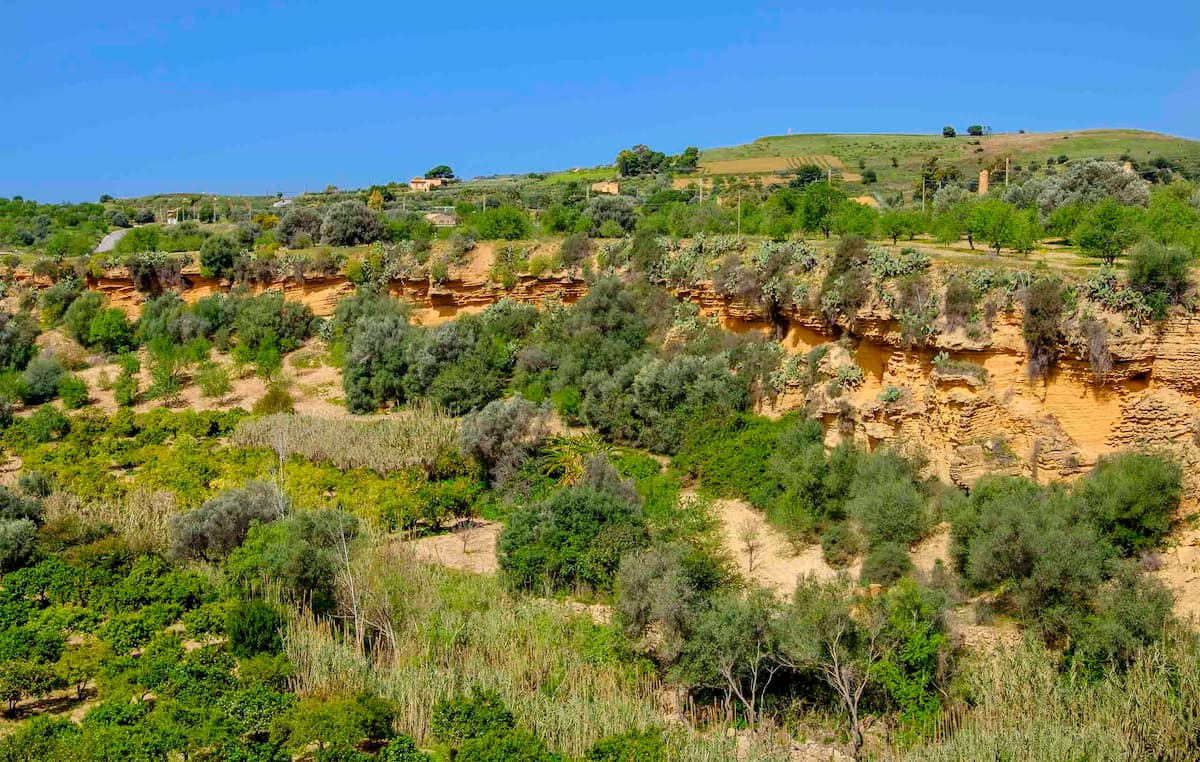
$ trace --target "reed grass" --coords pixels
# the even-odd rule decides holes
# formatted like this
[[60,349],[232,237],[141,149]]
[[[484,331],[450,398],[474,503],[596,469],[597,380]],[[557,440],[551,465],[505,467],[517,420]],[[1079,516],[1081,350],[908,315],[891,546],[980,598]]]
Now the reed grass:
[[297,455],[314,462],[327,462],[343,470],[361,468],[373,470],[382,475],[415,467],[432,470],[445,454],[457,447],[458,421],[429,402],[418,402],[386,417],[367,420],[334,420],[305,416],[279,414],[247,419],[240,422],[232,437],[234,445],[246,447],[269,447],[286,456]]
[[167,490],[154,490],[134,489],[128,493],[123,501],[107,500],[85,502],[69,492],[56,492],[47,497],[44,504],[46,522],[80,521],[86,524],[104,524],[110,526],[119,535],[126,538],[133,546],[153,550],[162,550],[169,546],[171,536],[170,521],[179,511],[175,494]]
[[986,657],[964,672],[972,708],[947,711],[942,725],[928,742],[907,751],[902,758],[925,761],[991,759],[1112,761],[1121,760],[1196,760],[1200,756],[1200,652],[1195,637],[1181,632],[1146,650],[1123,675],[1113,673],[1091,681],[1069,673],[1064,676],[1050,653],[1037,644],[1029,643]]
[[[552,749],[578,756],[604,736],[632,729],[668,725],[666,702],[669,693],[650,664],[637,661],[621,651],[615,631],[552,600],[511,597],[494,578],[471,575],[417,561],[404,549],[379,545],[361,552],[387,560],[385,564],[369,561],[358,576],[360,596],[387,601],[392,637],[372,637],[376,643],[395,642],[395,646],[358,649],[344,628],[345,609],[337,622],[302,612],[291,618],[283,643],[294,670],[292,689],[303,695],[350,694],[369,689],[393,701],[397,711],[396,729],[428,745],[432,707],[440,700],[477,686],[496,690],[525,727],[547,740]],[[786,749],[770,739],[741,738],[727,737],[722,726],[699,734],[680,727],[669,734],[670,760],[787,759]]]

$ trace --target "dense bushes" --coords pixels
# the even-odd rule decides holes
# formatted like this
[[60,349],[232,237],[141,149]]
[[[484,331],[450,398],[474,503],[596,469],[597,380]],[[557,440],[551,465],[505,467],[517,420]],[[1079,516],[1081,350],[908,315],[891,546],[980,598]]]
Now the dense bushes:
[[172,554],[180,558],[198,558],[209,560],[222,559],[241,544],[253,524],[270,522],[282,517],[286,509],[286,498],[272,485],[260,482],[253,482],[240,489],[228,490],[206,502],[201,508],[175,517],[172,522]]
[[820,288],[819,298],[820,310],[827,322],[834,323],[840,316],[852,321],[867,298],[870,272],[867,266],[868,256],[866,242],[859,236],[846,236],[839,241]]
[[502,488],[529,459],[537,453],[546,436],[547,425],[545,412],[519,395],[507,400],[497,400],[464,418],[460,438],[462,452],[479,462],[488,481]]
[[544,500],[521,507],[513,512],[498,541],[499,565],[512,588],[549,592],[561,590],[610,590],[623,554],[648,543],[645,522],[640,513],[640,500],[630,500],[629,494],[619,494],[604,483],[603,474],[597,474],[575,486],[557,491]]
[[320,240],[323,220],[320,214],[316,210],[306,207],[293,207],[280,219],[273,232],[276,241],[290,248],[301,248],[311,245]]
[[1190,286],[1190,270],[1193,257],[1186,249],[1166,246],[1150,241],[1139,244],[1131,253],[1128,262],[1128,279],[1131,287],[1146,297],[1156,318],[1165,318],[1167,307],[1178,303]]
[[321,236],[324,243],[339,246],[346,246],[372,242],[378,240],[383,234],[383,224],[376,213],[359,201],[348,200],[337,203],[330,207],[321,225]]
[[18,371],[23,370],[36,353],[35,343],[38,333],[37,326],[27,313],[14,314],[0,311],[0,369]]
[[235,258],[240,252],[239,245],[232,237],[225,235],[214,235],[206,239],[200,250],[200,260],[201,272],[206,277],[222,279],[231,270]]
[[390,312],[363,318],[343,328],[350,341],[345,363],[344,384],[349,408],[355,412],[370,412],[385,404],[424,397],[434,400],[451,412],[459,414],[480,408],[503,394],[506,378],[515,363],[515,345],[531,331],[537,318],[536,308],[502,300],[478,316],[468,316],[428,329],[411,328],[402,314]]
[[519,208],[508,206],[502,206],[486,210],[474,218],[474,223],[480,237],[485,240],[522,240],[530,237],[532,230],[532,225],[527,214]]
[[[1097,638],[1104,627],[1096,617],[1108,610],[1107,620],[1130,613],[1103,591],[1127,590],[1131,584],[1154,600],[1154,583],[1147,579],[1107,582],[1122,568],[1113,562],[1118,556],[1154,548],[1168,529],[1179,499],[1179,467],[1156,456],[1142,453],[1129,453],[1104,460],[1070,492],[1058,487],[1043,487],[1015,477],[984,477],[953,517],[954,561],[968,584],[978,589],[1002,588],[1013,611],[1038,627],[1050,640],[1085,630]],[[1141,626],[1128,622],[1111,626]]]
[[1042,278],[1032,282],[1028,289],[1025,300],[1025,311],[1023,321],[1023,335],[1029,360],[1027,371],[1030,379],[1044,379],[1048,377],[1059,355],[1062,336],[1062,315],[1064,306],[1061,283],[1057,280]]
[[1084,512],[1104,537],[1120,550],[1123,555],[1133,555],[1157,547],[1170,528],[1180,501],[1182,475],[1179,463],[1161,456],[1138,452],[1127,452],[1101,459],[1090,474],[1080,482],[1076,492],[1083,503]]

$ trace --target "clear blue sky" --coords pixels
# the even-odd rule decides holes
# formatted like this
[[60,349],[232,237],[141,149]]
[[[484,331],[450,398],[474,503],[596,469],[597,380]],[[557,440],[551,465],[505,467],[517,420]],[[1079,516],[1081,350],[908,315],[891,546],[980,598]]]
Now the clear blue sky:
[[466,176],[584,166],[610,161],[620,147],[642,142],[667,152],[745,142],[762,135],[795,132],[937,132],[943,124],[989,123],[996,131],[1136,126],[1200,139],[1200,3],[1195,0],[990,2],[667,2],[606,0],[589,2],[212,3],[207,10],[190,10],[187,3],[5,2],[0,9],[0,70],[5,72],[0,112],[0,195],[55,201],[173,191],[263,193],[402,180],[444,161]]

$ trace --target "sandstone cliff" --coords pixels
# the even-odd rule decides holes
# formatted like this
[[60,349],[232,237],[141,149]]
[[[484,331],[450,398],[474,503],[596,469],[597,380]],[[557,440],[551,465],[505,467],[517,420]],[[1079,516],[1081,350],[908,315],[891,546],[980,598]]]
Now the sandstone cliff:
[[[995,313],[983,330],[970,338],[961,331],[936,332],[928,346],[912,350],[902,345],[898,321],[881,302],[863,308],[849,324],[829,327],[818,312],[802,304],[783,311],[788,328],[781,341],[785,352],[796,355],[841,338],[845,351],[838,362],[858,367],[862,381],[838,390],[826,382],[837,371],[826,358],[821,382],[806,388],[792,381],[763,412],[776,415],[805,405],[826,421],[831,443],[847,436],[867,446],[887,444],[922,453],[933,475],[966,487],[985,472],[1000,471],[1050,480],[1069,478],[1089,468],[1102,454],[1137,445],[1169,448],[1184,460],[1189,494],[1200,494],[1200,450],[1197,446],[1197,416],[1200,411],[1200,320],[1189,314],[1136,330],[1123,327],[1109,335],[1113,369],[1099,380],[1085,361],[1066,356],[1046,381],[1028,381],[1020,303]],[[501,287],[479,272],[467,272],[433,285],[428,279],[392,281],[389,291],[413,303],[418,322],[431,324],[483,308],[505,297],[533,303],[554,299],[572,303],[586,292],[584,281],[563,275],[517,277],[510,288]],[[763,310],[756,305],[720,296],[706,282],[677,293],[733,331],[770,330]],[[331,315],[338,300],[352,292],[354,286],[339,274],[255,285],[254,292],[281,288],[286,298],[307,304],[319,316]],[[114,304],[136,315],[144,298],[121,271],[88,278],[88,287],[106,294]],[[190,268],[183,270],[182,298],[190,302],[228,288]],[[937,369],[933,361],[940,353],[956,367]],[[962,372],[968,363],[982,368],[986,373]]]

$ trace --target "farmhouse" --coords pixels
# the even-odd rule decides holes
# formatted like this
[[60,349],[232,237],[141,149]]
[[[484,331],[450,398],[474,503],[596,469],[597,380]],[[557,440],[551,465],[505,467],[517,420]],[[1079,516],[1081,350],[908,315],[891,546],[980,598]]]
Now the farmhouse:
[[412,191],[423,192],[427,192],[444,185],[445,181],[441,178],[432,178],[414,177],[409,182],[409,186]]
[[617,195],[619,194],[619,183],[614,181],[593,182],[590,187],[593,192],[604,194]]

